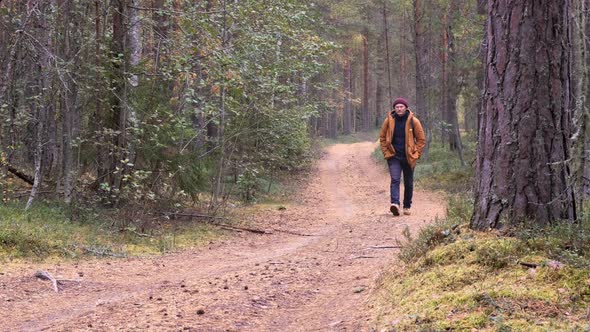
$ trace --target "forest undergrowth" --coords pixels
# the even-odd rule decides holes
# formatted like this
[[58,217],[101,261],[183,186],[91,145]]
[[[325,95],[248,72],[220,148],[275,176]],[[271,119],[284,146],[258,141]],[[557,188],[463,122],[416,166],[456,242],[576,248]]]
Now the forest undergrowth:
[[[380,281],[377,300],[379,310],[378,325],[390,331],[537,331],[590,331],[590,208],[576,224],[564,223],[547,228],[516,227],[510,234],[495,232],[482,233],[471,230],[469,224],[473,209],[473,204],[470,185],[474,173],[471,167],[461,168],[453,154],[441,146],[432,144],[429,159],[417,167],[417,181],[422,188],[443,191],[447,198],[447,216],[424,228],[416,236],[405,232],[399,259],[404,268],[397,266],[384,273]],[[473,147],[466,143],[468,155],[473,156]]]
[[[362,141],[366,135],[358,134],[332,139],[319,138],[314,140],[306,161],[302,161],[302,168],[291,172],[277,172],[274,178],[253,174],[252,178],[246,179],[228,174],[224,180],[228,193],[220,207],[213,210],[208,207],[211,201],[210,188],[204,187],[194,200],[176,201],[156,205],[141,201],[136,202],[130,201],[114,209],[90,201],[78,202],[69,206],[48,196],[28,210],[24,211],[26,201],[15,196],[5,195],[6,201],[0,205],[0,261],[31,260],[37,261],[77,259],[90,256],[118,258],[142,255],[155,255],[198,247],[231,235],[215,225],[220,219],[222,224],[241,225],[245,223],[242,216],[270,206],[281,208],[287,205],[303,179],[308,177],[313,161],[321,158],[321,150],[329,145]],[[13,181],[10,193],[19,192],[18,183]]]

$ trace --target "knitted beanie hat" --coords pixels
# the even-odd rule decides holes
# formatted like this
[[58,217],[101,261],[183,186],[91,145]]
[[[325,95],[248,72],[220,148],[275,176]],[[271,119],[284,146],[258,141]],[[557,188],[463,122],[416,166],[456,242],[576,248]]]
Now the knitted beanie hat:
[[408,103],[406,99],[400,97],[400,98],[395,99],[393,103],[393,107],[394,107],[398,104],[402,104],[406,106],[407,107],[408,107]]

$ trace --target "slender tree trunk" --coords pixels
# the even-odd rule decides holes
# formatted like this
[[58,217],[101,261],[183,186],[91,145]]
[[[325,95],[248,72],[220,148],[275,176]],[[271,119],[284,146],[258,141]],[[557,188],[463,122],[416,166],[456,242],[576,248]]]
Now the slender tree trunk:
[[52,39],[53,29],[53,23],[50,17],[51,8],[55,6],[55,0],[51,1],[40,6],[39,15],[40,36],[39,40],[44,44],[40,51],[39,65],[40,73],[40,102],[38,105],[36,124],[36,137],[34,159],[35,168],[34,181],[25,209],[29,210],[37,196],[43,179],[43,157],[45,138],[45,133],[47,118],[47,114],[50,114],[50,109],[54,105],[51,96],[51,87],[53,72],[51,61],[53,49]]
[[449,136],[448,110],[449,102],[448,104],[449,92],[448,85],[449,81],[448,74],[448,54],[447,50],[448,46],[447,36],[448,17],[448,13],[445,13],[443,17],[443,27],[441,37],[442,44],[440,48],[441,66],[441,80],[440,87],[441,91],[440,96],[440,117],[442,121],[440,122],[441,126],[441,137],[443,145],[449,141]]
[[[111,49],[111,58],[117,59],[113,69],[114,74],[111,83],[111,93],[110,104],[112,116],[110,120],[110,126],[115,130],[116,134],[112,142],[112,155],[111,164],[109,168],[110,183],[111,187],[119,192],[122,187],[123,170],[126,168],[124,161],[127,157],[127,121],[125,72],[127,59],[125,55],[125,43],[126,39],[125,22],[126,10],[125,0],[113,0],[111,4],[112,8],[113,30],[113,37]],[[118,205],[118,196],[113,203]]]
[[[73,140],[77,138],[78,134],[75,126],[76,120],[79,116],[78,111],[78,86],[72,78],[73,73],[61,79],[64,85],[62,96],[62,154],[62,166],[63,180],[64,202],[69,205],[72,201],[75,170],[74,161]],[[68,1],[59,5],[63,9],[64,33],[63,57],[74,64],[73,68],[78,68],[79,64],[79,57],[76,56],[80,48],[80,40],[82,35],[79,31],[81,28],[73,17],[72,9],[73,3]]]
[[578,157],[574,159],[574,178],[579,195],[577,196],[578,202],[578,207],[582,207],[583,200],[590,195],[590,167],[588,161],[590,157],[590,132],[589,134],[590,111],[588,103],[590,101],[589,80],[590,59],[589,50],[590,23],[588,19],[590,7],[590,1],[586,0],[573,0],[574,48],[574,72],[577,73],[575,83],[575,103],[574,132],[572,137],[574,151],[573,155]]
[[425,18],[424,12],[425,6],[422,0],[414,0],[414,33],[416,73],[416,112],[422,123],[426,133],[427,139],[427,144],[424,150],[424,159],[428,160],[428,155],[431,132],[429,113],[427,106],[427,102],[429,97],[427,88],[429,80],[429,52],[426,41]]
[[95,65],[97,69],[95,69],[95,112],[94,117],[97,123],[92,123],[94,127],[94,132],[96,136],[97,146],[97,177],[95,187],[98,189],[102,183],[109,183],[110,147],[110,138],[103,133],[109,122],[108,114],[104,114],[106,110],[103,106],[104,90],[102,75],[99,69],[102,65],[102,55],[101,49],[103,42],[103,36],[104,32],[102,18],[102,12],[103,8],[100,0],[95,0]]
[[343,67],[344,77],[343,81],[344,93],[343,118],[343,131],[344,135],[350,135],[352,132],[352,121],[351,96],[352,92],[351,87],[352,82],[351,81],[352,70],[350,49],[346,49],[346,55],[347,55],[343,63]]
[[509,227],[510,223],[523,221],[544,225],[565,219],[572,220],[576,219],[574,195],[570,181],[570,137],[572,126],[570,55],[571,44],[569,18],[571,1],[544,1],[525,0],[517,2],[488,1],[486,74],[484,107],[479,130],[478,149],[476,164],[475,202],[471,227],[480,230]]
[[[362,105],[363,123],[363,127],[364,131],[369,131],[372,123],[370,114],[369,95],[369,31],[367,26],[363,29],[363,92]],[[369,24],[369,16],[367,13],[367,25]]]
[[[405,9],[401,9],[400,12],[401,20],[401,24],[399,34],[399,51],[400,53],[399,70],[398,78],[399,82],[399,93],[403,96],[407,97],[409,92],[408,81],[408,73],[410,70],[408,67],[408,58],[406,45],[407,31],[407,26],[406,22]],[[403,6],[400,2],[400,7]]]
[[126,113],[128,116],[128,124],[130,128],[130,138],[127,145],[128,157],[132,164],[135,164],[136,156],[136,139],[135,134],[139,129],[139,120],[135,109],[135,105],[129,102],[129,97],[128,92],[133,93],[139,85],[140,81],[137,72],[141,60],[142,50],[141,21],[138,8],[140,4],[138,0],[127,0],[129,3],[127,10],[127,14],[129,23],[129,27],[127,30],[127,37],[129,48],[129,69],[131,72],[128,79],[129,87],[126,91],[124,99],[125,103]]
[[454,37],[453,30],[455,14],[458,8],[457,0],[451,0],[448,12],[448,21],[444,32],[443,59],[444,57],[443,66],[446,72],[443,76],[444,84],[444,94],[445,98],[442,103],[445,103],[446,119],[450,149],[457,151],[461,166],[465,166],[463,154],[463,150],[460,133],[456,103],[459,92],[459,88],[457,80],[459,75],[457,72],[456,55],[454,47]]
[[[219,126],[219,137],[220,155],[217,175],[215,181],[215,187],[214,189],[212,207],[217,208],[220,198],[223,197],[223,179],[225,159],[225,139],[224,135],[225,125],[225,115],[226,117],[225,106],[226,89],[224,83],[221,88]],[[227,9],[226,0],[222,0],[223,12],[223,23],[221,36],[223,49],[228,44],[227,21]]]
[[[393,99],[392,94],[392,88],[391,65],[390,51],[389,42],[389,26],[387,18],[387,4],[385,0],[383,2],[383,17],[384,31],[385,45],[386,53],[385,51],[386,58],[385,60],[387,68],[388,80],[388,90],[387,92],[388,102],[387,104],[391,103]],[[401,52],[402,56],[405,56],[405,51],[402,47]],[[404,75],[404,71],[399,74]]]

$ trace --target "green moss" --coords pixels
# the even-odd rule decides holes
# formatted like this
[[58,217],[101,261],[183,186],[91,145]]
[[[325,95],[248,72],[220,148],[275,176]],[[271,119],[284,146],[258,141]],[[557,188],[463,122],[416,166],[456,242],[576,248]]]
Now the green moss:
[[507,266],[512,263],[516,262],[519,256],[523,254],[525,249],[515,238],[496,238],[481,241],[477,243],[476,250],[476,260],[478,264],[495,269],[499,269]]
[[[380,306],[390,308],[389,312],[381,314],[380,322],[392,321],[391,317],[400,317],[392,327],[399,331],[429,330],[434,331],[444,330],[463,331],[479,330],[500,331],[533,331],[590,329],[590,324],[585,320],[590,299],[590,269],[567,266],[556,268],[545,263],[550,260],[545,253],[528,250],[524,241],[518,238],[502,237],[487,233],[476,233],[460,227],[461,233],[455,235],[452,241],[442,241],[430,249],[426,250],[419,259],[409,261],[401,272],[392,273],[384,278]],[[528,269],[518,263],[524,261],[542,264],[536,269]]]

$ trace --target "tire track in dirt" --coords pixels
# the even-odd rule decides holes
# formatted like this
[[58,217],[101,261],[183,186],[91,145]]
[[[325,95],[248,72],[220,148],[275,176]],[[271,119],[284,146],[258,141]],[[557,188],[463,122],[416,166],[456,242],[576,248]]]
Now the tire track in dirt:
[[[388,174],[369,158],[375,144],[363,143],[330,146],[317,165],[307,184],[285,211],[266,209],[246,218],[259,227],[281,229],[316,235],[305,237],[276,232],[270,235],[239,234],[225,241],[200,249],[151,258],[85,262],[81,263],[22,267],[9,275],[0,276],[0,311],[6,314],[0,316],[1,329],[16,331],[111,331],[115,330],[136,331],[360,331],[370,330],[372,313],[369,302],[373,288],[383,268],[395,263],[395,250],[373,250],[371,246],[393,244],[406,226],[413,231],[445,213],[442,201],[436,194],[416,191],[413,215],[393,218],[388,212]],[[85,273],[80,283],[69,283],[62,293],[56,294],[43,282],[35,281],[31,276],[38,268],[46,268],[54,275],[71,278],[81,271]]]

